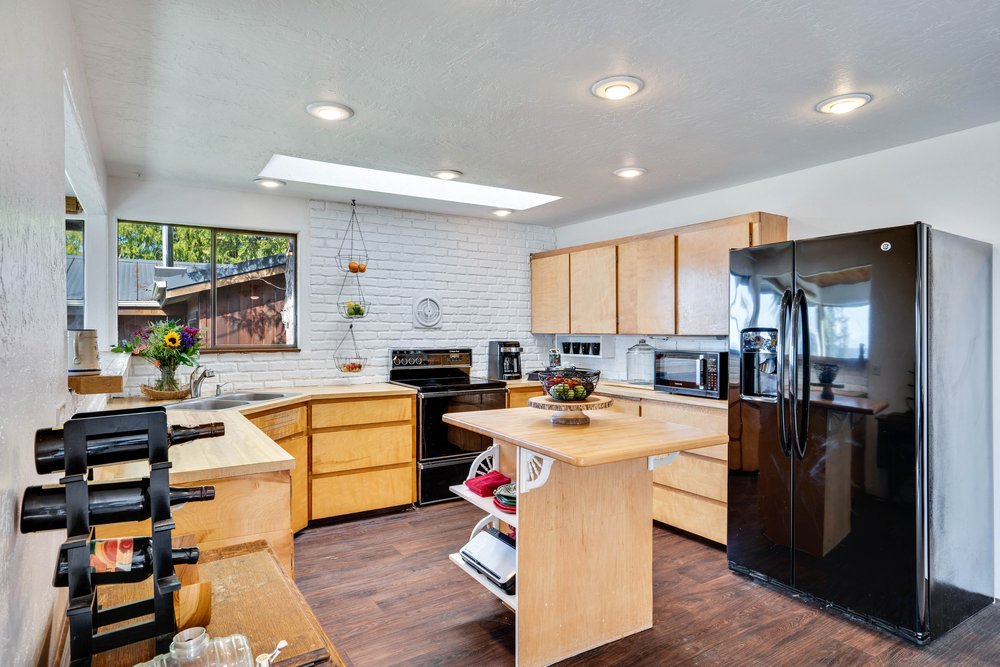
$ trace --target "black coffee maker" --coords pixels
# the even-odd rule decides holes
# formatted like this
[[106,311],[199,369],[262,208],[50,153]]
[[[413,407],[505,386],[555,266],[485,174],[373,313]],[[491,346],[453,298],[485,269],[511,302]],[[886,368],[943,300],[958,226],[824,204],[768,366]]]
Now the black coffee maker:
[[521,379],[521,362],[520,355],[523,350],[518,341],[489,341],[488,378],[500,380],[516,380]]

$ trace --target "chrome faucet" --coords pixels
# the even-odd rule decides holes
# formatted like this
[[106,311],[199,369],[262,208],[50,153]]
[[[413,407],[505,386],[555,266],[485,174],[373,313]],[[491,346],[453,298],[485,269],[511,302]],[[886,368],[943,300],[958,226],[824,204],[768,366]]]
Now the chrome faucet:
[[[215,373],[212,369],[204,368],[200,365],[197,365],[191,373],[189,383],[191,398],[197,398],[201,396],[201,388],[205,379],[211,377],[215,377]],[[202,369],[203,369],[199,375],[198,371]]]
[[226,382],[224,383],[220,383],[216,384],[215,393],[216,396],[221,396],[223,392],[222,391],[223,387],[227,385],[231,386],[235,389],[235,382]]

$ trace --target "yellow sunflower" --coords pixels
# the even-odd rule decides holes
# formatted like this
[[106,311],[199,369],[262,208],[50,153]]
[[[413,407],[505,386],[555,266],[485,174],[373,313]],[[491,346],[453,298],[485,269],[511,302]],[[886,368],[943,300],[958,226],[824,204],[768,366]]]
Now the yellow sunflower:
[[176,348],[180,346],[181,342],[181,337],[179,333],[175,332],[167,332],[164,337],[164,341],[165,345],[169,348]]

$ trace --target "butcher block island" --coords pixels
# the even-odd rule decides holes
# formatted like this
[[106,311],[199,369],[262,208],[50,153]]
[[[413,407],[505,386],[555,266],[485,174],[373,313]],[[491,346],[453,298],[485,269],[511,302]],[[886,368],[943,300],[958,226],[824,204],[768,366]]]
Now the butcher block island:
[[510,516],[457,486],[454,491],[490,514],[487,519],[516,526],[516,595],[507,595],[453,554],[450,558],[516,612],[516,659],[519,666],[547,665],[652,627],[652,468],[668,464],[679,451],[728,443],[728,434],[607,411],[591,412],[589,425],[552,425],[549,412],[528,408],[445,414],[445,422],[495,439],[495,445],[472,469],[494,468],[517,482],[517,512]]

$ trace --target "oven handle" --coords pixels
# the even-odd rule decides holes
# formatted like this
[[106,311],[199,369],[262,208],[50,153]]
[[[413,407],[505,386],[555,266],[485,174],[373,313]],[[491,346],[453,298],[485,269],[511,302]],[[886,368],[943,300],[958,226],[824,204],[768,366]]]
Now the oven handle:
[[422,399],[427,398],[432,398],[449,397],[476,394],[498,393],[502,392],[506,394],[507,390],[504,386],[500,388],[467,390],[457,391],[426,393],[418,392],[417,396]]

